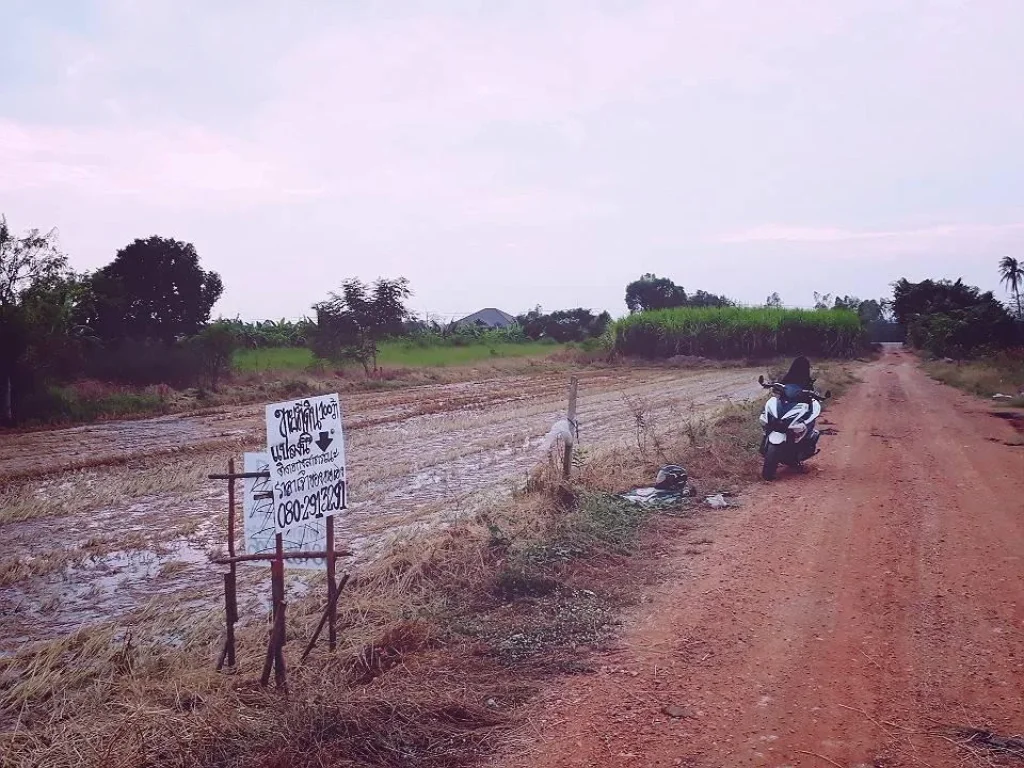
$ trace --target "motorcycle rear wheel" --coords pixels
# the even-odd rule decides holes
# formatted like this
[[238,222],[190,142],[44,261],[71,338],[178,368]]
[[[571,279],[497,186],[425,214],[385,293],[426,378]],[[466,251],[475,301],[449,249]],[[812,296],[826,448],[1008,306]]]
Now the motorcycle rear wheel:
[[775,479],[777,472],[778,466],[781,462],[782,446],[769,443],[765,452],[762,470],[762,478],[766,481],[771,481]]

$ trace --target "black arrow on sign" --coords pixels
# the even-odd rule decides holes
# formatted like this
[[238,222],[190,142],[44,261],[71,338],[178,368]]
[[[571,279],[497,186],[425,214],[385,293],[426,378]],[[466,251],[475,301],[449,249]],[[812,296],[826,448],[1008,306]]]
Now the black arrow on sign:
[[320,432],[316,445],[322,450],[320,451],[326,452],[327,448],[332,444],[333,438],[329,436],[327,432]]

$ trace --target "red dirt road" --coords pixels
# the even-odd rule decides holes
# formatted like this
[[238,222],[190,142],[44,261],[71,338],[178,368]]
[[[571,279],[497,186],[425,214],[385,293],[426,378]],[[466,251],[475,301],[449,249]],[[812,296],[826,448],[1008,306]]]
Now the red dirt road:
[[756,488],[741,508],[710,513],[680,544],[667,567],[669,578],[650,591],[629,619],[620,645],[596,660],[597,674],[570,678],[548,693],[528,718],[536,731],[525,736],[511,765],[550,768],[574,766],[843,766],[954,766],[999,764],[1005,759],[949,736],[944,726],[977,726],[1008,735],[1024,733],[1024,448],[1012,422],[992,417],[987,405],[929,380],[905,353],[893,352],[862,370],[863,382],[826,414],[840,434],[822,439],[823,451],[807,475],[781,474],[778,482]]

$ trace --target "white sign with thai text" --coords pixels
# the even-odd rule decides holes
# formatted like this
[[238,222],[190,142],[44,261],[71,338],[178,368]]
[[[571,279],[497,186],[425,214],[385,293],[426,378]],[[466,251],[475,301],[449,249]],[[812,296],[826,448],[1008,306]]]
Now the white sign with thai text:
[[[245,551],[250,554],[272,554],[276,552],[276,526],[274,520],[274,503],[271,480],[267,478],[246,478],[243,482],[243,511]],[[284,552],[326,552],[326,517],[293,527],[281,537]],[[269,472],[269,453],[244,453],[244,473],[251,474]],[[308,559],[293,558],[285,560],[287,568],[321,570],[326,568],[326,558]],[[259,566],[269,566],[269,560],[257,561],[246,561]]]
[[273,495],[275,529],[283,533],[295,526],[332,516],[346,508],[346,477],[340,403],[338,395],[334,394],[274,404],[266,406],[267,447],[270,458],[269,468]]

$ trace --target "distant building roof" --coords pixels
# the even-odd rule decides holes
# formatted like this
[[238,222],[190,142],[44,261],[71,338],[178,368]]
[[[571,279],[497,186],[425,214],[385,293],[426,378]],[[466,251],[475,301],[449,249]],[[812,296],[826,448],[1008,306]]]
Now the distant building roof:
[[481,325],[491,328],[503,328],[514,324],[516,320],[514,316],[495,308],[484,308],[457,321],[457,325]]

